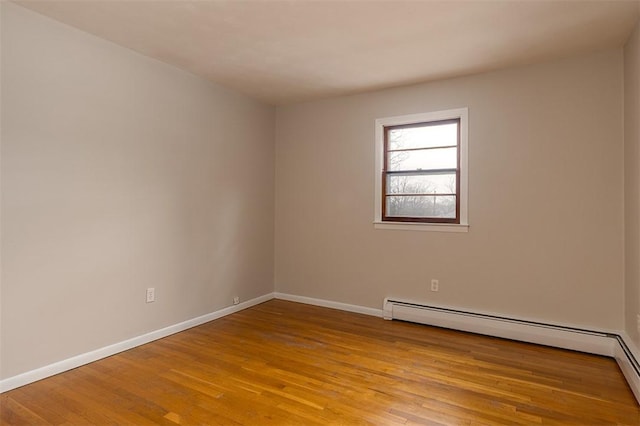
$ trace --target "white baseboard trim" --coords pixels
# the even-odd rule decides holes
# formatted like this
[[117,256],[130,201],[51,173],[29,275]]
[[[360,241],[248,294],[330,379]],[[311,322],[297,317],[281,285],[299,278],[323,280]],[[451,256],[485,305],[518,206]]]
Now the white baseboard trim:
[[274,298],[274,292],[265,295],[194,318],[120,342],[85,353],[7,378],[0,381],[0,393],[8,391],[63,372],[133,348],[168,336],[228,315],[267,301]]
[[383,317],[383,311],[379,309],[337,302],[321,299],[276,292],[274,295],[276,299],[297,302],[312,305],[330,308],[378,317]]
[[626,332],[622,332],[617,337],[618,343],[615,348],[615,352],[614,356],[631,389],[640,404],[640,351],[630,338]]
[[486,335],[567,349],[613,357],[615,341],[611,338],[609,333],[580,329],[511,318],[490,314],[478,313],[437,306],[425,305],[417,302],[399,299],[386,298],[384,302],[385,319],[397,319]]

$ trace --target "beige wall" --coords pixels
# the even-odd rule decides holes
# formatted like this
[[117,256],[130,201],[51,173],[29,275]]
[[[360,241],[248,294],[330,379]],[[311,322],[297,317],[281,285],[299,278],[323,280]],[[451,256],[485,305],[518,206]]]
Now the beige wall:
[[627,332],[640,348],[640,336],[638,332],[636,319],[640,312],[640,22],[626,45],[624,51],[624,99],[625,183],[625,311],[626,315],[625,328]]
[[[273,203],[274,109],[211,84],[192,75],[30,12],[13,4],[2,2],[2,261],[1,374],[4,378],[229,306],[235,295],[245,300],[273,292]],[[156,287],[156,303],[145,304],[145,288]]]
[[[622,49],[615,49],[587,56],[468,77],[278,108],[276,147],[276,266],[275,281],[276,291],[378,308],[386,296],[402,297],[434,304],[598,329],[621,329],[623,324],[623,218]],[[374,230],[374,119],[382,117],[447,109],[469,106],[469,233],[447,233]],[[440,279],[440,292],[429,292],[430,278]]]

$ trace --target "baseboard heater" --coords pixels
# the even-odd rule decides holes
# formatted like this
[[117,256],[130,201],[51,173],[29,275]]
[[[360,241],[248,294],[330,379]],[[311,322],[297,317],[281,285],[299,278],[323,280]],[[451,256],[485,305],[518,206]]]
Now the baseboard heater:
[[494,315],[428,305],[394,298],[385,298],[383,308],[384,318],[388,320],[400,320],[480,334],[596,354],[615,358],[639,403],[640,403],[640,366],[639,359],[623,337],[617,334],[511,318]]

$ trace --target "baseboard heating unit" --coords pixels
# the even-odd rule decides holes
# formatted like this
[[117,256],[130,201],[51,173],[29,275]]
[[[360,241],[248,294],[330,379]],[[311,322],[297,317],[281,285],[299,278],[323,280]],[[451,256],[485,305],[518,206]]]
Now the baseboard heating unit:
[[391,298],[385,298],[383,308],[384,318],[388,320],[400,320],[480,334],[584,352],[607,356],[615,358],[637,400],[640,404],[640,358],[630,339],[626,336],[617,334],[511,318],[501,316],[427,305],[410,301]]

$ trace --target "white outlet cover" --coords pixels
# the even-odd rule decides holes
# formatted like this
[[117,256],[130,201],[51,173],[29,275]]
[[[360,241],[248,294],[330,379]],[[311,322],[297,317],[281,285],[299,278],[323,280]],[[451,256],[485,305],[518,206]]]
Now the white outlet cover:
[[155,300],[155,288],[147,288],[146,295],[146,302],[149,303],[154,302]]

